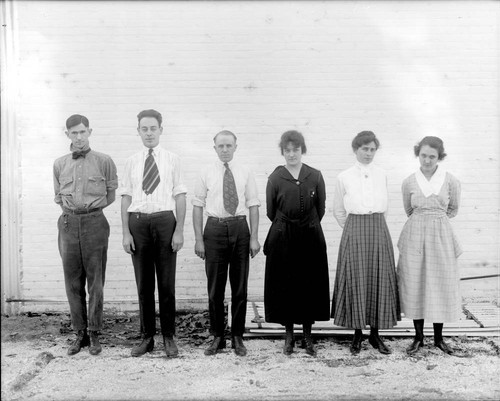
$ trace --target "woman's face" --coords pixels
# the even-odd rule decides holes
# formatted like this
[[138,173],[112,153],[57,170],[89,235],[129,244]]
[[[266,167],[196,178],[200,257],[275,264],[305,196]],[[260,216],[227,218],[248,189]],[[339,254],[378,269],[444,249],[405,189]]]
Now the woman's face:
[[421,171],[424,173],[433,173],[437,167],[438,159],[439,157],[438,150],[427,145],[423,145],[420,149],[419,156],[419,160],[421,167]]
[[374,157],[377,150],[377,147],[374,141],[371,142],[367,144],[364,144],[355,151],[354,152],[358,161],[359,162],[366,165],[370,164],[373,160]]
[[301,164],[302,151],[301,146],[297,147],[291,142],[289,142],[283,149],[283,155],[285,159],[287,165],[291,167],[295,167]]

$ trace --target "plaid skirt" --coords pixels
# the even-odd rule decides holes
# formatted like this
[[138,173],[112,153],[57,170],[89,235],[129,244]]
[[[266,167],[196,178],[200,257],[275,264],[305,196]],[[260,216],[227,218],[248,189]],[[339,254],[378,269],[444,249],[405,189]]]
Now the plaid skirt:
[[336,325],[357,329],[364,329],[367,325],[374,328],[385,329],[393,327],[401,318],[397,279],[395,268],[394,252],[391,238],[387,226],[384,215],[379,213],[368,215],[349,215],[344,228],[339,249],[332,305],[331,315]]

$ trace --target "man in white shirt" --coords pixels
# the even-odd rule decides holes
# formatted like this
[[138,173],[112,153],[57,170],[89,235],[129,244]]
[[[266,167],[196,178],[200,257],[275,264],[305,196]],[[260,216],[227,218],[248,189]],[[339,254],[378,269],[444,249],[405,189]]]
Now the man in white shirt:
[[[245,356],[247,351],[243,343],[247,302],[247,290],[249,267],[249,254],[252,258],[261,250],[258,240],[259,200],[255,180],[251,171],[233,160],[237,139],[231,131],[221,131],[214,138],[214,148],[219,158],[217,162],[202,171],[196,184],[193,202],[193,223],[195,235],[195,252],[205,263],[208,285],[210,324],[210,330],[214,338],[211,344],[205,351],[205,355],[214,355],[226,346],[224,335],[225,323],[224,294],[228,273],[232,292],[231,303],[232,320],[231,324],[232,346],[237,356]],[[203,232],[203,208],[208,218]],[[250,230],[246,218],[247,208],[249,212]]]
[[183,232],[186,208],[186,195],[187,189],[182,180],[179,157],[158,145],[163,130],[161,114],[155,110],[144,110],[138,114],[138,132],[144,146],[142,150],[127,159],[120,187],[122,197],[121,208],[124,250],[132,256],[138,293],[141,325],[142,343],[131,350],[131,355],[136,357],[153,350],[156,330],[155,301],[155,270],[158,284],[160,319],[166,357],[174,357],[178,355],[178,350],[174,340],[175,328],[175,279],[177,251],[181,249],[184,241]]

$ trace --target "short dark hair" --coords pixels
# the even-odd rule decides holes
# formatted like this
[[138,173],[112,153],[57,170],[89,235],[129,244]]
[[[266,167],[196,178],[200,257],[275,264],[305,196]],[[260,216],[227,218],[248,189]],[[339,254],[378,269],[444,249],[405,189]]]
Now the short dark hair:
[[287,143],[292,143],[295,148],[301,147],[301,151],[304,155],[307,151],[307,148],[305,142],[304,136],[299,132],[295,130],[290,130],[283,133],[280,140],[279,146],[281,150],[281,154],[283,155],[284,148],[289,144]]
[[215,143],[217,138],[219,135],[223,135],[232,136],[234,138],[235,142],[237,141],[237,137],[236,136],[233,132],[226,130],[222,130],[215,135],[213,139],[214,143]]
[[75,114],[71,116],[66,120],[66,127],[69,131],[70,128],[75,126],[81,124],[88,128],[89,126],[89,122],[88,118],[82,115],[76,114]]
[[363,131],[358,133],[352,141],[352,147],[353,151],[355,151],[361,147],[361,146],[374,142],[377,150],[380,146],[380,142],[372,131]]
[[139,124],[142,118],[149,117],[155,118],[158,122],[160,128],[162,125],[162,114],[157,111],[153,109],[147,109],[149,110],[144,110],[140,112],[137,116],[138,120],[138,124]]
[[414,150],[415,156],[419,157],[420,151],[422,146],[426,145],[438,151],[438,160],[443,160],[447,155],[445,152],[444,148],[444,144],[442,140],[438,137],[432,136],[426,136],[418,143],[414,146]]

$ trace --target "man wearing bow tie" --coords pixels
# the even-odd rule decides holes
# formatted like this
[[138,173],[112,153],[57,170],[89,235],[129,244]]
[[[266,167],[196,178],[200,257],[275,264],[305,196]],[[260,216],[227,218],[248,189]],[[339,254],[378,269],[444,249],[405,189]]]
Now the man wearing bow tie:
[[143,110],[138,115],[138,133],[144,145],[141,150],[127,159],[122,178],[119,192],[122,196],[121,209],[124,251],[132,255],[139,302],[142,342],[131,350],[131,355],[137,357],[153,350],[156,330],[155,287],[155,274],[157,281],[161,332],[163,337],[164,350],[167,357],[177,357],[178,349],[174,340],[175,328],[175,278],[177,253],[183,246],[183,232],[186,207],[186,187],[182,181],[180,159],[177,155],[165,149],[159,145],[161,135],[163,131],[161,114],[155,110]]
[[[58,221],[58,243],[63,265],[66,292],[69,304],[73,329],[77,332],[77,337],[68,350],[68,355],[73,355],[89,344],[89,354],[98,355],[102,349],[98,338],[99,332],[102,328],[103,298],[109,231],[109,224],[102,211],[115,200],[115,191],[118,184],[115,164],[110,156],[90,149],[88,140],[93,130],[89,128],[89,120],[84,116],[76,114],[69,117],[66,121],[66,135],[71,141],[71,153],[57,159],[53,167],[53,176],[55,196],[55,202],[61,206],[63,212]],[[86,300],[86,283],[89,296],[88,315]]]

